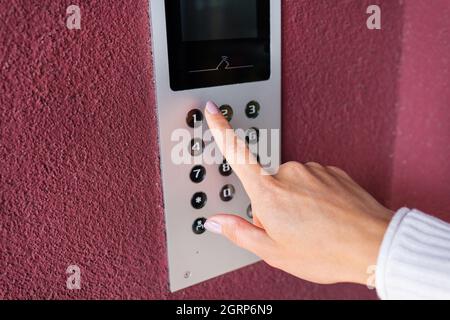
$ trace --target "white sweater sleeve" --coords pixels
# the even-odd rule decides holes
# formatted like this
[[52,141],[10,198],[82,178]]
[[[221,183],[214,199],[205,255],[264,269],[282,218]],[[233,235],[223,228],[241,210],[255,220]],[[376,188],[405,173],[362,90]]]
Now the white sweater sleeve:
[[378,259],[376,273],[376,285],[378,294],[381,299],[450,299],[450,225],[438,219],[425,214],[417,210],[402,208],[396,213],[391,222],[384,237]]

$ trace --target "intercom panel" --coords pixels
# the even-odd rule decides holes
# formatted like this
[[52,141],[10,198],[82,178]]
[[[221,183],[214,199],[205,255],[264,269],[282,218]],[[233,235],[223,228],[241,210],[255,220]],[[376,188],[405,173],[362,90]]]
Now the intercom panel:
[[251,222],[252,216],[250,200],[225,158],[213,163],[204,160],[203,151],[215,141],[206,141],[207,125],[204,120],[204,106],[208,100],[216,102],[233,127],[251,134],[243,136],[249,140],[257,138],[260,129],[280,129],[281,123],[281,0],[151,0],[150,4],[156,96],[158,113],[159,133],[168,255],[170,290],[175,291],[258,261],[258,257],[235,246],[223,237],[206,232],[202,225],[208,217],[218,213],[238,214]]

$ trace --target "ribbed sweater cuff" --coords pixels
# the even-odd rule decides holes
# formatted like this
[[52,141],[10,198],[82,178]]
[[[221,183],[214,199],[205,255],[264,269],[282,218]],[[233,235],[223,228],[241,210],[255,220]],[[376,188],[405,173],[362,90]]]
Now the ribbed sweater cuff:
[[450,225],[438,219],[425,214],[417,210],[411,210],[407,208],[401,208],[394,216],[388,228],[383,240],[378,259],[376,273],[376,285],[378,294],[381,299],[450,299]]

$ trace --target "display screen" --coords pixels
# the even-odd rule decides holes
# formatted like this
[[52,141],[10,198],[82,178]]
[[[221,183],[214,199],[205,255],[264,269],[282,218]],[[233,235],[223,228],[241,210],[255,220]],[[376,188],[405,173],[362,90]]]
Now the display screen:
[[270,0],[165,0],[168,54],[171,89],[175,91],[268,80],[271,73]]
[[258,34],[257,7],[257,0],[180,0],[182,37],[183,41],[198,41],[221,40],[234,39],[257,38]]

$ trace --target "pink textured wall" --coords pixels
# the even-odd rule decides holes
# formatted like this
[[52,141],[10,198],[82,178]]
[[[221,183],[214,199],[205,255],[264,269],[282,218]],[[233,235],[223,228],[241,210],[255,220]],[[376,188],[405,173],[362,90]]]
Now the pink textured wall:
[[[303,282],[260,263],[174,294],[168,293],[163,212],[148,20],[147,1],[127,0],[122,1],[94,0],[80,2],[83,18],[81,31],[70,31],[65,28],[65,8],[78,1],[13,0],[0,2],[0,100],[0,215],[0,298],[285,298],[289,299],[374,298],[375,294],[363,287],[350,285],[321,286]],[[319,161],[344,167],[383,202],[389,201],[393,167],[399,91],[403,107],[407,91],[414,91],[414,81],[403,71],[400,87],[398,83],[401,57],[404,8],[400,0],[320,0],[285,0],[283,7],[284,14],[283,160]],[[383,31],[369,31],[365,26],[365,8],[376,1],[383,9]],[[82,291],[67,291],[65,269],[71,264],[80,265],[82,273]],[[428,101],[431,109],[437,102],[443,114],[445,99]],[[440,186],[442,177],[428,179],[429,185]],[[437,139],[448,127],[430,130]],[[448,101],[448,87],[431,87],[437,94],[444,90]],[[403,58],[404,65],[414,64],[414,56]],[[395,167],[398,178],[411,173]],[[428,90],[421,98],[425,100],[436,96]],[[431,153],[439,149],[431,149],[428,160],[440,164]],[[395,178],[396,185],[403,186],[410,182]],[[441,76],[428,73],[429,79],[442,80]],[[417,144],[413,139],[403,141],[411,147]],[[441,199],[438,193],[424,200]],[[429,61],[439,74],[440,65]],[[409,120],[405,119],[402,128],[407,131]],[[415,128],[422,127],[418,116]],[[438,51],[433,51],[437,59],[442,59]],[[403,162],[395,156],[396,165]],[[436,114],[433,119],[444,119]]]
[[399,93],[399,104],[398,133],[397,137],[392,190],[392,204],[396,207],[406,205],[412,207],[416,207],[439,216],[450,222],[450,36],[450,2],[446,0],[428,1],[410,1],[405,8],[405,22]]

